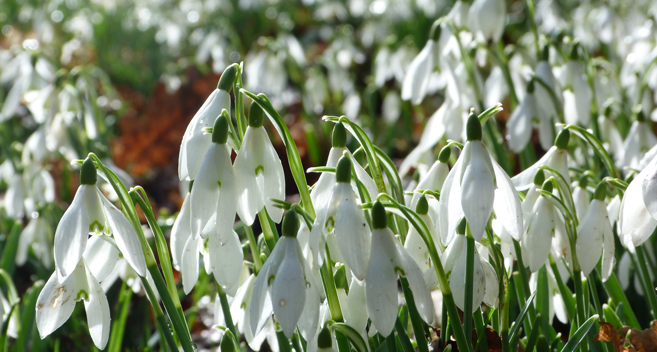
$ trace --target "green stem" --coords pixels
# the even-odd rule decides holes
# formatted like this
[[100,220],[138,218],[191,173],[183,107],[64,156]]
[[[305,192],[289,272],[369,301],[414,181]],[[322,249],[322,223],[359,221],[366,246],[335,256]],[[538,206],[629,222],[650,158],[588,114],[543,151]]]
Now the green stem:
[[257,242],[254,235],[253,231],[251,227],[245,225],[244,227],[247,237],[249,243],[249,247],[252,254],[254,265],[254,274],[257,275],[262,267],[262,262],[259,251],[257,247]]
[[273,251],[274,247],[278,240],[278,235],[273,229],[271,225],[269,216],[267,212],[265,207],[258,213],[258,218],[260,223],[263,235],[268,248],[271,253]]
[[464,332],[469,333],[472,331],[472,312],[473,286],[474,264],[475,249],[474,238],[471,236],[468,224],[466,239],[466,273],[464,278],[465,289],[465,293],[463,315],[463,326]]
[[[237,331],[233,322],[232,315],[231,316],[230,306],[228,302],[226,293],[219,284],[215,280],[215,282],[220,300],[220,303],[226,325],[226,326],[237,339],[238,336]],[[235,347],[239,348],[239,344]]]
[[646,257],[644,251],[644,247],[640,246],[636,248],[636,260],[630,252],[631,256],[640,276],[641,281],[643,285],[644,296],[647,298],[650,308],[653,319],[657,319],[657,297],[654,285],[652,283],[646,264]]
[[144,277],[140,277],[142,285],[143,285],[150,303],[153,309],[155,316],[157,325],[161,335],[166,343],[163,347],[168,346],[169,351],[177,351],[179,350],[172,333],[170,333],[170,329],[163,311],[159,304],[158,299],[149,281]]
[[[524,265],[522,255],[522,251],[519,242],[515,240],[513,240],[514,247],[517,259],[520,283],[521,283],[523,289],[524,299],[526,300],[530,291],[529,286],[528,278],[529,276],[526,270],[526,266]],[[534,320],[536,315],[536,311],[532,305],[528,310],[530,322]]]
[[428,347],[424,333],[424,325],[422,319],[419,314],[411,291],[407,279],[401,276],[400,280],[404,294],[407,304],[412,326],[415,334],[415,338],[420,352],[429,352]]

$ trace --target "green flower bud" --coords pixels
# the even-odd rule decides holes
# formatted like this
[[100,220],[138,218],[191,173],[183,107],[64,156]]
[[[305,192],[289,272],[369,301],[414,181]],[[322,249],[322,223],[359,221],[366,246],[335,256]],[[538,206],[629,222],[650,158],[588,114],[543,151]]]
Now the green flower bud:
[[342,123],[338,123],[334,126],[332,134],[332,146],[338,148],[342,148],[346,147],[347,135],[346,130],[343,124]]
[[583,175],[578,181],[578,186],[581,188],[585,189],[588,185],[588,179],[587,175]]
[[537,186],[542,186],[545,180],[545,174],[543,169],[539,169],[535,175],[534,180],[534,184]]
[[327,327],[323,327],[319,333],[318,338],[318,348],[321,349],[331,349],[332,347],[332,338],[330,330]]
[[433,24],[430,31],[430,38],[436,42],[440,39],[442,28],[440,25],[440,23],[437,19]]
[[425,195],[422,195],[418,201],[417,205],[416,206],[416,213],[420,215],[424,215],[428,214],[429,205]]
[[604,181],[601,181],[597,186],[594,193],[594,199],[601,201],[604,201],[606,197],[606,185]]
[[237,66],[238,65],[234,64],[227,67],[222,74],[218,83],[217,88],[224,91],[229,92],[231,91],[234,82],[236,78]]
[[385,209],[383,205],[377,200],[372,207],[372,221],[374,229],[383,229],[387,228],[387,217]]
[[87,158],[82,165],[80,173],[80,185],[95,185],[97,181],[97,173],[95,165],[91,158]]
[[349,183],[351,182],[352,163],[351,159],[347,156],[342,156],[339,160],[336,169],[336,182]]
[[337,289],[345,289],[349,286],[347,281],[346,272],[345,266],[342,264],[340,264],[336,271],[334,275],[334,281]]
[[550,351],[550,347],[548,342],[546,338],[542,333],[541,335],[539,335],[536,345],[536,351],[539,352],[548,352]]
[[264,113],[259,105],[258,105],[255,101],[251,103],[249,110],[249,126],[253,128],[257,128],[262,126],[263,124],[264,117]]
[[569,141],[570,135],[570,133],[568,129],[563,129],[557,136],[555,140],[555,146],[560,149],[567,149]]
[[456,229],[456,233],[460,235],[465,235],[467,222],[464,216],[459,223]]
[[213,143],[222,144],[226,144],[228,136],[228,124],[226,116],[222,112],[222,114],[218,116],[214,123],[213,127],[212,140]]
[[448,162],[451,155],[451,147],[447,146],[445,147],[443,147],[440,152],[438,158],[441,163],[446,163]]
[[476,114],[471,113],[467,121],[466,130],[467,140],[471,141],[482,140],[482,127],[480,122]]
[[237,350],[233,340],[230,335],[226,333],[222,338],[220,345],[220,351],[225,352],[236,352]]
[[296,238],[298,233],[299,227],[300,225],[298,217],[294,209],[290,209],[286,214],[283,219],[282,226],[282,234],[287,237]]

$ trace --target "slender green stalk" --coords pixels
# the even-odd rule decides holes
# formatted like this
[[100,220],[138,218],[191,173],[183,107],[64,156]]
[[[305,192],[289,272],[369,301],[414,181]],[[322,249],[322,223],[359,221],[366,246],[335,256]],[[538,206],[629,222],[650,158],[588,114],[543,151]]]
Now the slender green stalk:
[[484,321],[482,315],[481,309],[478,309],[474,314],[474,321],[477,333],[477,346],[475,346],[475,350],[479,347],[480,352],[488,352],[489,350],[486,335],[486,326]]
[[[169,351],[179,351],[178,347],[174,339],[173,334],[170,333],[170,329],[163,311],[159,304],[158,299],[149,281],[144,277],[140,277],[142,285],[143,285],[147,296],[152,307],[155,315],[157,325],[161,336],[167,344],[162,346],[169,349]],[[189,350],[185,350],[186,352]]]
[[[527,272],[526,267],[524,264],[522,256],[522,252],[519,241],[513,240],[514,247],[517,261],[519,274],[518,277],[522,286],[525,297],[522,298],[526,300],[526,295],[530,292],[528,280],[529,276]],[[530,321],[535,319],[536,313],[534,306],[530,307],[528,312]]]
[[[408,335],[405,328],[402,323],[399,317],[398,317],[395,322],[395,331],[396,331],[399,338],[400,343],[404,352],[415,352],[415,351]],[[394,333],[390,335],[393,337]]]
[[107,352],[117,352],[121,351],[125,329],[125,326],[128,314],[131,299],[133,292],[131,288],[127,286],[125,282],[123,282],[120,291],[120,295],[118,305],[119,309],[118,318],[112,322],[111,334],[109,344],[107,348]]
[[648,301],[652,316],[653,319],[657,319],[657,295],[655,289],[655,287],[652,283],[646,264],[646,256],[644,252],[644,247],[640,246],[636,248],[636,255],[630,254],[637,270],[643,287],[644,295]]
[[260,257],[260,253],[258,249],[257,242],[254,235],[253,231],[251,227],[245,225],[244,227],[247,237],[249,243],[249,247],[252,254],[254,266],[253,270],[255,275],[257,275],[262,267],[262,261]]
[[472,330],[473,290],[474,261],[475,249],[474,239],[471,234],[468,226],[466,232],[466,273],[464,278],[463,278],[465,286],[465,293],[463,315],[463,328],[465,333],[470,333]]
[[611,276],[606,280],[603,284],[607,293],[612,299],[616,304],[622,303],[624,308],[625,316],[625,322],[631,327],[636,329],[640,329],[641,327],[639,323],[627,297],[621,286],[615,273],[612,272]]
[[[215,282],[220,300],[220,303],[226,325],[226,326],[236,338],[239,336],[235,327],[230,310],[230,306],[228,302],[226,293],[219,284],[215,280]],[[235,346],[239,349],[239,344]]]
[[263,235],[268,248],[270,252],[273,251],[274,247],[278,240],[278,235],[272,227],[271,225],[269,215],[264,207],[258,214],[258,218],[260,223]]
[[404,294],[407,304],[411,322],[415,334],[415,338],[420,352],[429,352],[428,347],[424,333],[424,325],[421,317],[420,317],[411,291],[407,279],[401,276],[400,280]]

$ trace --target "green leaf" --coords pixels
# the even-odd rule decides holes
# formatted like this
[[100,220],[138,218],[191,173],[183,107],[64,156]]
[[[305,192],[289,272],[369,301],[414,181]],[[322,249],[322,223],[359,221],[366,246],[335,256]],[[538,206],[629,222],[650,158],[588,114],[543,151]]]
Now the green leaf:
[[[512,347],[516,344],[519,337],[519,330],[523,320],[528,311],[532,305],[532,302],[536,295],[535,291],[527,300],[521,312],[518,316],[511,330],[509,335],[511,343],[510,344]],[[534,327],[535,330],[538,327]]]
[[591,317],[584,322],[577,330],[563,348],[560,352],[571,352],[575,351],[590,329],[598,318],[597,314]]
[[345,335],[357,352],[367,352],[368,350],[367,345],[359,333],[355,329],[348,325],[344,323],[332,322],[334,323],[328,323],[328,327],[333,331],[339,332]]
[[23,297],[23,308],[20,320],[20,329],[18,338],[15,346],[17,351],[23,351],[27,350],[27,342],[31,340],[31,336],[35,320],[36,308],[36,301],[45,283],[41,280],[39,280],[31,287]]
[[22,225],[20,221],[15,221],[12,226],[3,252],[2,253],[2,258],[0,261],[0,269],[6,270],[10,277],[13,273],[15,266],[15,260],[19,239],[22,229]]

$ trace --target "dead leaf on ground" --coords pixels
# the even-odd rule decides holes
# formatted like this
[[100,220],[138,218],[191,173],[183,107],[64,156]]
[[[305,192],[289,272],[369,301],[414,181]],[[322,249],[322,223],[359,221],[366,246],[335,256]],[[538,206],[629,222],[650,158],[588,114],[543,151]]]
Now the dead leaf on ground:
[[596,336],[594,341],[604,341],[611,342],[615,352],[653,352],[657,351],[657,319],[652,324],[652,328],[644,330],[632,329],[628,327],[624,327],[616,331],[612,325],[604,322],[600,322],[601,327]]

